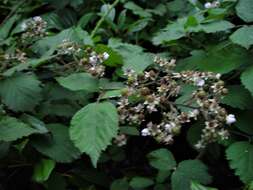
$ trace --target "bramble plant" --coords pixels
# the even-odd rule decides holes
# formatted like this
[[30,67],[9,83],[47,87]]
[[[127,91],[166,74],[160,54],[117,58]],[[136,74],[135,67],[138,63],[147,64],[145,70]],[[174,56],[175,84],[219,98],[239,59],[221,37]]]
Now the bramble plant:
[[253,0],[159,0],[155,1],[145,0],[102,0],[98,1],[86,0],[2,0],[0,4],[0,100],[0,189],[91,190],[137,190],[142,189],[151,190],[253,190],[252,146],[253,132],[251,121],[253,102],[253,69],[252,65],[253,25]]

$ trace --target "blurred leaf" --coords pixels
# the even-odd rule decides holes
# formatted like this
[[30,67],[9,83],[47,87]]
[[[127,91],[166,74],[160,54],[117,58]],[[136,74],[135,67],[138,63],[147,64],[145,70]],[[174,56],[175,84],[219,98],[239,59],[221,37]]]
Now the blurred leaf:
[[253,66],[249,67],[241,74],[241,81],[242,83],[251,93],[253,96],[253,87],[252,83],[253,79]]
[[236,12],[239,17],[246,22],[252,22],[253,20],[253,4],[251,0],[239,0],[239,1],[236,6]]
[[124,178],[120,179],[118,179],[112,182],[110,189],[111,190],[126,190],[130,189],[127,187],[129,186],[127,180]]
[[233,33],[230,37],[230,39],[233,43],[238,44],[246,48],[247,49],[249,49],[252,44],[253,46],[253,26],[242,26],[244,27],[240,28]]
[[20,18],[20,15],[16,15],[16,14],[14,15],[7,20],[6,22],[1,24],[0,31],[0,43],[3,39],[4,41],[8,36],[11,30],[11,29],[16,21]]
[[33,177],[32,177],[34,181],[38,182],[42,182],[46,181],[49,177],[51,173],[55,166],[55,162],[53,160],[45,159],[41,159],[41,161],[35,165],[34,170]]
[[133,178],[132,178],[130,182],[130,186],[135,189],[147,188],[148,187],[154,184],[153,180],[149,178],[143,177],[135,177]]
[[107,19],[108,19],[113,22],[115,18],[116,12],[115,8],[114,8],[109,12],[111,5],[109,4],[104,4],[103,6],[102,4],[101,10],[100,10],[102,14],[101,15],[101,16],[107,14],[108,14],[106,18]]
[[219,190],[215,188],[206,187],[196,182],[192,181],[191,184],[191,190]]

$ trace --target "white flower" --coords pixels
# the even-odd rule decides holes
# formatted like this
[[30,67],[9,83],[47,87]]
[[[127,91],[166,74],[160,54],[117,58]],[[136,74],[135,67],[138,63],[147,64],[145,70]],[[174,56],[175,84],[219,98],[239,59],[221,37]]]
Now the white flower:
[[205,8],[208,9],[212,8],[213,7],[212,3],[208,2],[207,1],[204,5]]
[[104,52],[103,55],[103,59],[106,60],[108,59],[110,55],[106,52]]
[[205,81],[206,80],[201,79],[199,79],[195,81],[196,86],[202,87],[203,85],[204,87]]
[[171,124],[165,124],[164,127],[165,130],[171,132],[172,126]]
[[21,25],[22,32],[23,30],[24,32],[27,28],[27,26],[26,22],[23,22]]
[[42,20],[43,19],[39,16],[35,16],[34,18],[33,16],[33,20],[36,22],[41,22]]
[[231,114],[229,114],[226,118],[226,124],[230,125],[235,122],[236,122],[236,120],[235,115]]
[[144,128],[141,132],[142,137],[143,136],[147,136],[151,135],[151,134],[148,128]]
[[96,64],[98,60],[99,59],[95,56],[91,56],[89,59],[89,63],[92,64]]

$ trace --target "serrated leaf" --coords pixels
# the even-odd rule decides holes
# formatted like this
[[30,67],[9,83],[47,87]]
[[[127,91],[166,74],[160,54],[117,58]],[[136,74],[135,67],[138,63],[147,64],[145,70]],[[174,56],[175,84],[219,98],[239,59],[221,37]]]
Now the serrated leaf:
[[34,137],[32,140],[32,146],[36,148],[36,150],[56,161],[58,162],[67,163],[72,161],[76,159],[81,155],[80,152],[74,145],[70,139],[68,129],[66,126],[59,124],[51,124],[47,125],[47,127],[51,134],[52,135],[38,136]]
[[252,0],[239,0],[238,4],[236,6],[236,12],[239,17],[246,22],[252,22],[253,20],[253,5]]
[[130,186],[135,189],[147,188],[148,187],[154,184],[153,180],[149,178],[143,177],[137,177],[139,176],[132,178],[130,182]]
[[180,162],[177,168],[173,173],[171,178],[172,182],[172,190],[191,190],[190,185],[191,185],[191,181],[195,181],[200,183],[203,184],[209,184],[211,181],[211,176],[208,174],[207,169],[207,168],[201,161],[197,160],[187,160]]
[[8,37],[10,31],[15,22],[20,18],[20,15],[18,15],[14,14],[13,16],[8,19],[4,24],[3,22],[0,28],[0,42]]
[[240,85],[232,85],[234,86],[229,86],[227,87],[229,91],[228,95],[225,96],[221,101],[222,103],[230,106],[234,108],[238,108],[243,110],[244,109],[252,109],[253,107],[253,100],[251,95],[249,91],[242,86]]
[[12,117],[4,116],[6,117],[2,117],[0,121],[0,141],[14,141],[20,138],[28,136],[34,133],[39,133],[41,132],[37,130],[33,128],[32,128],[28,125],[17,119]]
[[233,33],[230,37],[230,40],[234,43],[242,46],[246,48],[247,49],[249,49],[252,44],[253,46],[253,26],[242,26],[244,27],[240,28]]
[[35,165],[34,170],[33,177],[32,177],[34,181],[38,182],[42,182],[46,181],[49,177],[55,166],[55,162],[53,160],[45,159],[41,159],[41,161]]
[[70,132],[70,136],[75,145],[75,146],[79,148],[81,152],[84,152],[89,155],[94,166],[96,166],[99,157],[102,151],[105,150],[108,145],[111,144],[111,140],[117,135],[118,127],[118,116],[117,111],[114,105],[108,102],[101,103],[93,103],[89,104],[77,112],[74,116],[71,121]]
[[38,81],[34,75],[26,74],[20,74],[13,76],[0,81],[0,93],[3,103],[7,105],[8,107],[14,111],[31,111],[38,104],[41,99],[41,94],[40,81]]
[[62,86],[70,90],[75,91],[84,90],[90,92],[97,92],[99,89],[98,84],[98,80],[94,77],[87,73],[75,73],[70,75],[66,77],[60,77],[56,78],[57,82]]
[[169,150],[163,148],[161,149],[160,149],[150,152],[147,156],[149,160],[150,165],[157,169],[161,171],[162,170],[171,170],[176,166],[176,162],[173,155]]
[[241,81],[242,83],[251,93],[253,96],[253,87],[252,83],[253,79],[253,66],[252,66],[248,68],[241,74]]
[[253,145],[245,141],[240,141],[242,142],[238,142],[234,143],[231,145],[229,147],[226,151],[226,156],[229,161],[230,168],[234,169],[235,170],[235,174],[246,184],[250,183],[253,179],[253,170],[251,169],[253,166]]

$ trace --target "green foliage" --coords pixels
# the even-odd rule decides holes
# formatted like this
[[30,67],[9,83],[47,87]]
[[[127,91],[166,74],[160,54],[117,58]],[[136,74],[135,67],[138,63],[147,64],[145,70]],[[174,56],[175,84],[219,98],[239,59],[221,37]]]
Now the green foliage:
[[235,31],[230,37],[231,41],[236,44],[238,44],[248,49],[250,48],[250,47],[253,43],[253,26],[245,26]]
[[55,167],[55,162],[51,160],[47,159],[42,159],[40,162],[35,165],[34,170],[33,176],[33,180],[37,182],[42,182],[46,181],[49,177],[52,171]]
[[32,146],[34,146],[38,151],[54,160],[58,162],[70,162],[78,158],[79,158],[80,154],[79,150],[75,147],[70,139],[67,127],[63,125],[59,124],[49,124],[51,125],[47,125],[48,130],[50,131],[51,135],[38,136],[33,138],[32,141]]
[[[0,189],[35,189],[56,190],[75,189],[90,190],[103,189],[118,190],[143,189],[166,190],[182,190],[253,189],[252,155],[253,149],[252,144],[253,134],[252,121],[253,99],[253,68],[252,64],[253,36],[253,0],[224,0],[220,1],[210,0],[158,0],[154,1],[142,0],[115,0],[111,1],[77,0],[36,0],[32,1],[14,0],[2,0],[0,4],[0,142]],[[234,114],[236,122],[230,125],[226,124],[227,117],[217,118],[225,123],[224,129],[230,133],[229,139],[219,139],[202,150],[197,150],[196,145],[203,136],[207,123],[204,115],[192,118],[179,129],[173,143],[159,144],[150,137],[143,135],[143,131],[151,120],[155,125],[161,123],[164,110],[174,108],[170,105],[178,106],[178,113],[171,114],[163,125],[168,124],[183,113],[193,113],[199,103],[192,98],[197,89],[188,79],[185,84],[179,84],[179,96],[171,96],[171,101],[164,108],[160,106],[156,112],[150,113],[146,110],[142,113],[136,112],[140,101],[145,107],[149,96],[138,96],[134,88],[127,89],[125,72],[136,71],[140,78],[149,76],[143,71],[157,71],[161,68],[153,61],[156,56],[168,59],[176,59],[176,72],[189,71],[212,72],[221,74],[220,80],[224,81],[229,94],[218,100],[226,110],[226,114]],[[118,100],[130,92],[134,93],[128,101],[136,107],[129,111],[137,122],[122,122],[129,113],[122,116]],[[207,91],[217,87],[208,85],[206,80],[202,90]],[[102,77],[88,71],[88,66],[94,72],[102,68]],[[97,65],[89,58],[95,54],[100,61]],[[150,85],[151,90],[158,88],[153,80]],[[129,84],[143,87],[142,85],[129,80]],[[161,106],[162,92],[159,92],[159,102]],[[164,131],[154,139],[161,139]],[[45,29],[39,17],[46,22]],[[29,22],[38,23],[29,28]],[[211,114],[210,121],[217,119]],[[216,109],[213,104],[206,107]],[[207,99],[214,101],[214,95]],[[144,118],[136,116],[144,114]],[[60,50],[68,52],[63,54]],[[129,107],[127,103],[123,108]]]
[[252,22],[253,20],[253,14],[251,10],[252,10],[253,6],[252,2],[250,1],[252,0],[239,0],[238,4],[236,6],[236,12],[239,17],[246,22]]
[[8,107],[14,111],[30,111],[38,104],[41,99],[41,94],[40,81],[34,76],[36,75],[26,74],[17,74],[17,75],[7,78],[4,80],[0,81],[0,93],[3,103],[7,105]]
[[76,74],[72,74],[66,77],[60,77],[56,79],[59,83],[62,86],[70,90],[75,91],[84,90],[90,92],[94,92],[98,91],[98,80],[90,75],[91,74],[85,73],[74,73]]
[[84,152],[89,155],[91,159],[94,166],[96,166],[98,160],[101,153],[107,146],[111,144],[112,138],[116,136],[118,129],[118,118],[117,111],[113,104],[106,102],[101,103],[93,103],[86,106],[77,112],[73,117],[71,121],[70,134],[71,140],[74,142],[75,146],[79,148],[81,152]]
[[172,189],[175,190],[186,190],[191,189],[190,185],[192,180],[200,183],[203,184],[209,184],[211,181],[211,176],[208,174],[207,169],[207,168],[201,161],[197,160],[187,160],[180,162],[177,168],[173,173],[171,178],[172,184]]
[[253,96],[253,87],[251,81],[252,83],[253,77],[253,68],[252,66],[248,68],[242,73],[241,77],[241,81],[242,83],[251,93]]
[[226,155],[228,160],[229,160],[230,167],[235,170],[235,174],[239,176],[241,180],[245,183],[249,183],[252,181],[253,177],[253,173],[251,169],[250,168],[252,167],[253,149],[253,145],[247,142],[242,142],[237,142],[230,145],[226,151]]
[[171,152],[166,149],[157,149],[159,150],[152,151],[152,152],[148,154],[148,158],[150,163],[150,165],[159,170],[164,170],[166,171],[171,170],[176,166],[176,162]]
[[135,178],[131,179],[130,184],[131,187],[135,189],[139,189],[146,188],[152,185],[153,185],[154,182],[150,179],[148,178],[142,177],[136,176],[138,177],[133,177]]
[[0,138],[1,141],[14,141],[20,138],[28,136],[34,133],[40,133],[40,130],[35,129],[26,124],[19,120],[15,118],[7,116],[3,116],[0,121],[0,125],[1,129]]

